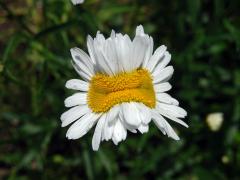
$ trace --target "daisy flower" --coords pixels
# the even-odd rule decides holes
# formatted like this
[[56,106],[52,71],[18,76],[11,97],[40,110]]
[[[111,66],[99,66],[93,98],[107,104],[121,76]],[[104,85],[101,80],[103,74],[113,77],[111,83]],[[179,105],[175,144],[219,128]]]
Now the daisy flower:
[[127,138],[127,132],[135,133],[138,131],[142,133],[148,132],[149,128],[149,124],[152,120],[163,134],[176,140],[180,139],[168,122],[166,118],[176,122],[188,128],[188,125],[180,119],[186,116],[187,112],[179,106],[179,102],[168,94],[166,92],[172,88],[168,81],[171,77],[174,70],[172,66],[167,66],[171,59],[171,55],[167,50],[166,46],[162,45],[153,52],[153,39],[149,35],[145,34],[141,25],[136,28],[136,34],[133,41],[126,35],[112,31],[111,36],[106,39],[99,31],[94,39],[89,35],[87,39],[87,46],[89,55],[79,48],[71,48],[72,62],[73,66],[82,79],[72,79],[66,82],[66,88],[79,91],[65,100],[65,106],[72,108],[61,115],[62,128],[72,123],[65,136],[69,139],[78,139],[84,135],[96,124],[95,131],[92,140],[92,144],[93,150],[98,150],[101,141],[107,140],[112,140],[116,145]]
[[71,0],[74,5],[80,4],[84,3],[84,0]]

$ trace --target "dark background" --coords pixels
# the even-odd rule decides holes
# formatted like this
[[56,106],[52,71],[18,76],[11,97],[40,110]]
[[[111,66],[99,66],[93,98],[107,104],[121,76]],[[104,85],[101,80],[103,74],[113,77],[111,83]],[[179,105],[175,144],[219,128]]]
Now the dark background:
[[[69,0],[0,0],[0,179],[103,179],[188,179],[192,180],[205,179],[238,179],[240,167],[240,134],[239,130],[240,110],[240,0],[234,0],[106,0],[87,0],[83,5],[73,6]],[[66,128],[61,128],[60,116],[66,109],[63,103],[64,99],[73,92],[64,87],[66,80],[79,77],[70,64],[70,55],[69,48],[77,46],[86,50],[86,38],[87,34],[94,36],[99,29],[108,37],[112,28],[118,32],[127,33],[133,37],[136,27],[139,23],[144,26],[146,32],[153,36],[156,47],[162,44],[167,45],[172,57],[171,64],[175,67],[175,72],[171,82],[173,88],[169,93],[180,101],[180,106],[188,110],[188,116],[185,121],[191,126],[187,129],[176,124],[171,123],[181,138],[181,141],[174,141],[165,136],[151,123],[150,130],[146,135],[128,133],[128,138],[117,147],[111,142],[102,142],[99,152],[93,152],[91,145],[93,130],[79,140],[70,141],[65,138]],[[205,120],[207,115],[213,112],[223,112],[224,120],[220,129],[215,132],[211,131]]]

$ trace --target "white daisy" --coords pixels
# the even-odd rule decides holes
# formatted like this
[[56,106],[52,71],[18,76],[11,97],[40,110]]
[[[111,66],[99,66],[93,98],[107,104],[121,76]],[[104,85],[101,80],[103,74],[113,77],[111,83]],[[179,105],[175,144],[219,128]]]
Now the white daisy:
[[74,5],[80,4],[84,3],[84,0],[71,0]]
[[77,48],[71,48],[72,59],[73,66],[83,80],[77,79],[68,80],[65,87],[79,91],[65,100],[65,106],[72,108],[61,115],[62,127],[72,124],[66,135],[68,139],[77,139],[85,135],[96,123],[96,126],[92,141],[93,150],[98,150],[101,141],[106,140],[112,140],[116,145],[121,141],[125,140],[127,136],[127,131],[135,133],[138,131],[145,134],[149,129],[149,124],[152,120],[163,134],[176,140],[180,139],[165,118],[169,119],[187,127],[189,126],[180,119],[186,116],[187,112],[179,106],[179,102],[165,92],[172,88],[168,81],[171,77],[174,71],[172,66],[166,66],[170,62],[171,56],[164,45],[158,47],[153,54],[153,39],[145,33],[141,25],[136,28],[136,35],[132,41],[128,35],[112,32],[110,37],[106,39],[99,31],[95,38],[88,36],[87,40],[87,44],[89,55],[82,50]]

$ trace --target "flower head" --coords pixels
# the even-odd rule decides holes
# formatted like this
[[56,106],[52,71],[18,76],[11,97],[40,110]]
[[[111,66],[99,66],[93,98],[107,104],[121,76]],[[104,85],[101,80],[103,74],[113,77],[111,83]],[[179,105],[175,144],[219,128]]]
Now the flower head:
[[152,120],[163,134],[176,140],[180,140],[178,136],[165,118],[170,119],[188,128],[187,124],[180,119],[186,116],[187,112],[179,106],[179,102],[175,99],[166,93],[172,87],[168,82],[173,73],[173,66],[167,66],[171,59],[171,55],[167,50],[166,46],[162,45],[153,52],[153,39],[149,35],[145,34],[141,25],[136,28],[136,35],[132,41],[128,35],[112,32],[110,37],[106,39],[99,31],[95,38],[88,36],[87,41],[88,51],[89,55],[82,50],[77,48],[71,48],[72,59],[73,66],[83,80],[77,79],[68,80],[65,87],[79,91],[65,100],[65,106],[72,108],[61,115],[62,127],[72,124],[66,135],[68,139],[77,139],[85,135],[96,123],[96,126],[92,141],[92,146],[94,150],[98,150],[101,141],[106,140],[112,140],[116,145],[121,141],[125,140],[127,136],[127,132],[137,133],[137,131],[144,133],[148,132],[149,128],[149,124]]
[[206,120],[208,126],[211,131],[218,131],[221,127],[224,119],[223,114],[224,113],[218,112],[214,112],[216,113],[211,113],[207,115]]

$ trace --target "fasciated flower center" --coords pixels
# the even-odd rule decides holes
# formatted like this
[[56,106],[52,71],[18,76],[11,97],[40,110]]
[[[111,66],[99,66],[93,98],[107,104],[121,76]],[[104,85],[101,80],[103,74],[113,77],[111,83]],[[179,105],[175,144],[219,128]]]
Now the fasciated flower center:
[[98,113],[102,112],[106,112],[110,109],[115,105],[125,102],[140,102],[151,108],[154,108],[156,103],[155,94],[153,87],[152,80],[150,73],[145,69],[138,69],[131,72],[125,73],[120,73],[114,76],[111,76],[99,73],[92,77],[90,83],[90,87],[88,93],[88,105],[92,110],[94,112]]

